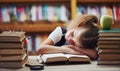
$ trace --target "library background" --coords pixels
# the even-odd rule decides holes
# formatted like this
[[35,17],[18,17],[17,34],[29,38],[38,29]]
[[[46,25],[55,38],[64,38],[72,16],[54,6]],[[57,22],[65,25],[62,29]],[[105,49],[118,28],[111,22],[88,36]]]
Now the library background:
[[[33,55],[35,54],[36,56],[36,51],[37,51],[42,41],[43,42],[45,40],[49,33],[53,30],[58,26],[64,26],[68,24],[67,22],[75,17],[77,13],[82,14],[93,14],[97,16],[100,19],[101,16],[107,14],[113,16],[114,20],[114,25],[111,27],[120,28],[120,0],[0,0],[0,28],[3,32],[4,30],[17,31],[25,31],[28,39],[28,43],[27,47],[29,52],[29,54]],[[98,26],[100,29],[100,26],[98,22]]]

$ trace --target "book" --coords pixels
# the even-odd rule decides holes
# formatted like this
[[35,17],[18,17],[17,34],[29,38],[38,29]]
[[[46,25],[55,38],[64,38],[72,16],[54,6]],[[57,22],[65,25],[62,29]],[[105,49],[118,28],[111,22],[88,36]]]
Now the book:
[[14,32],[8,31],[2,31],[4,32],[0,33],[0,42],[22,42],[23,40],[24,38],[25,40],[25,32],[13,31]]
[[108,36],[111,37],[109,36],[114,37],[112,36],[116,37],[120,37],[120,33],[112,32],[114,33],[99,33],[99,37],[106,36]]
[[98,41],[98,45],[101,44],[115,44],[119,45],[120,44],[120,40],[116,40],[112,41],[108,40],[109,41],[105,40],[100,40],[102,41]]
[[98,48],[98,53],[120,53],[120,48]]
[[0,49],[0,55],[4,55],[17,54],[22,54],[26,51],[25,50],[24,48],[20,49]]
[[24,67],[27,62],[28,64],[28,56],[27,56],[21,61],[3,61],[5,62],[1,61],[0,62],[0,67],[5,68],[20,68]]
[[17,55],[0,55],[0,62],[9,61],[20,61],[24,60],[27,55],[28,54],[24,53],[20,55],[15,54]]
[[120,61],[98,61],[97,64],[100,65],[120,65]]
[[111,37],[109,36],[113,37],[111,36],[120,37],[120,28],[113,28],[109,30],[105,30],[101,29],[98,31],[99,33],[100,38],[102,36],[107,36]]
[[98,47],[101,48],[120,48],[120,44],[116,45],[117,44],[110,44],[112,45],[108,44],[109,45],[105,44],[99,44]]
[[57,53],[55,54],[44,54],[41,56],[39,57],[44,61],[42,62],[47,64],[48,63],[63,62],[68,63],[72,62],[70,63],[74,62],[75,64],[75,62],[79,63],[80,61],[80,63],[85,62],[86,63],[90,63],[90,61],[91,61],[89,57],[85,55],[79,55],[65,54],[61,53]]
[[120,21],[120,16],[119,18],[120,12],[120,6],[118,5],[113,5],[113,9],[115,17],[115,18],[116,21]]
[[100,60],[105,61],[103,60],[111,61],[109,60],[114,61],[120,61],[120,54],[109,53],[109,54],[104,53],[100,53],[99,55],[99,59],[98,60],[102,61]]
[[5,48],[3,49],[7,48],[5,49],[10,48],[24,48],[24,43],[22,42],[11,42],[7,43],[9,42],[3,42],[5,43],[0,43],[0,48]]
[[118,42],[120,39],[120,37],[99,37],[98,41],[105,40],[109,40],[113,41],[117,40]]

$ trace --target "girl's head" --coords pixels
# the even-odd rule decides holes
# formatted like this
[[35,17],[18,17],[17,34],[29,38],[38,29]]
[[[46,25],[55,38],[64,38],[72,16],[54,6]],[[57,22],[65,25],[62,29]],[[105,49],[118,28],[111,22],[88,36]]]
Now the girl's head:
[[80,47],[89,48],[95,48],[97,43],[98,37],[98,28],[93,24],[96,24],[98,20],[96,16],[92,15],[84,15],[80,17],[82,18],[78,20],[83,20],[78,22],[80,22],[80,24],[76,24],[79,26],[73,26],[75,27],[71,26],[73,27],[67,31],[69,32],[67,32],[65,38],[69,45],[70,44]]

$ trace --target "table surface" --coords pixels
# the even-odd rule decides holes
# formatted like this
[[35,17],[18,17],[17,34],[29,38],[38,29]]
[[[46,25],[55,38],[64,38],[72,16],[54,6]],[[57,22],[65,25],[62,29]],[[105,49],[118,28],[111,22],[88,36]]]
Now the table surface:
[[[56,65],[46,65],[44,66],[44,70],[40,70],[43,71],[120,71],[120,65],[97,65],[97,61],[93,61],[89,64],[70,64]],[[23,66],[25,67],[18,69],[12,69],[4,68],[0,68],[0,71],[32,71],[28,68],[30,67]],[[40,64],[39,63],[38,60],[38,56],[29,56],[29,64],[36,65]]]

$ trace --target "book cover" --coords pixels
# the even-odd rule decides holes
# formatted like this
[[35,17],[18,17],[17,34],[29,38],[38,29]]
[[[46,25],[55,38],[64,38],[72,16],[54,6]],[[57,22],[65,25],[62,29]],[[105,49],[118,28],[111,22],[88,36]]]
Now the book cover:
[[31,20],[33,21],[37,21],[37,14],[36,16],[37,10],[37,6],[35,5],[34,4],[31,8]]
[[1,7],[0,8],[0,22],[2,22],[2,18]]
[[24,53],[20,55],[14,54],[16,55],[0,55],[0,62],[11,61],[20,61],[24,60],[27,55],[24,51]]
[[[48,19],[47,17],[48,21],[54,21],[54,16],[56,15],[55,12],[54,7],[50,5],[49,7],[48,5],[48,11],[47,9],[48,15]],[[57,18],[57,16],[55,17]],[[57,21],[58,21],[59,20],[57,20]]]
[[83,14],[87,14],[87,7],[83,5],[79,5],[77,9],[79,14],[82,15]]
[[43,20],[48,20],[48,9],[49,5],[43,5],[42,8],[42,12]]
[[111,40],[106,41],[108,40],[100,40],[102,41],[98,41],[98,45],[105,44],[114,44],[119,45],[120,44],[120,40],[113,40],[115,41]]
[[31,20],[31,5],[27,5],[29,6],[25,6],[25,11],[27,18],[26,20],[29,21]]
[[98,53],[119,53],[120,55],[120,48],[98,48]]
[[99,6],[89,5],[88,4],[87,10],[87,14],[92,14],[96,16],[100,19]]
[[120,37],[120,33],[112,32],[110,33],[99,33],[99,37]]
[[4,55],[17,54],[23,54],[25,50],[24,48],[20,49],[0,49],[0,55]]
[[114,13],[115,17],[116,22],[117,21],[120,21],[120,16],[119,18],[120,12],[120,6],[118,5],[114,5],[113,8]]
[[0,42],[22,42],[23,40],[24,38],[25,40],[25,32],[20,32],[16,31],[10,32],[12,31],[2,31],[4,32],[0,33]]
[[72,62],[77,62],[77,63],[81,62],[90,63],[90,61],[91,61],[89,57],[85,55],[79,55],[65,54],[61,53],[57,53],[55,54],[45,54],[41,56],[41,58],[43,61],[43,63],[48,63],[61,62],[69,63]]
[[109,30],[105,30],[101,29],[97,32],[102,33],[120,33],[120,28],[113,28]]
[[120,37],[99,37],[98,41],[106,40],[113,41],[120,41]]
[[103,15],[107,15],[108,14],[107,11],[106,5],[101,5],[100,7],[100,11],[101,17]]
[[101,48],[120,48],[120,44],[116,45],[117,44],[112,45],[114,44],[108,45],[110,44],[106,45],[108,44],[104,45],[106,44],[99,44],[98,47]]
[[12,5],[13,6],[9,6],[7,9],[10,17],[10,21],[17,21],[17,15],[16,6]]
[[8,12],[7,6],[2,6],[1,9],[2,18],[2,22],[10,22],[10,16]]
[[40,5],[36,8],[38,8],[38,20],[43,20],[43,18],[42,13],[43,15],[42,10],[42,5]]
[[2,43],[1,41],[0,46],[0,48],[5,48],[3,49],[12,48],[20,48],[18,49],[23,48],[24,48],[24,43],[22,42],[11,42],[7,43],[9,42],[4,43],[6,42]]
[[108,53],[110,54],[106,53],[100,53],[99,56],[98,60],[100,60],[105,61],[103,60],[111,61],[109,60],[114,61],[120,61],[120,54],[115,53],[117,54],[113,53]]
[[98,61],[97,64],[100,65],[120,65],[120,61]]
[[113,13],[112,6],[108,5],[106,7],[107,15],[114,16]]
[[27,56],[21,61],[4,61],[6,62],[0,61],[0,67],[5,68],[20,68],[24,67],[27,62],[28,64],[28,56]]

